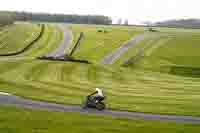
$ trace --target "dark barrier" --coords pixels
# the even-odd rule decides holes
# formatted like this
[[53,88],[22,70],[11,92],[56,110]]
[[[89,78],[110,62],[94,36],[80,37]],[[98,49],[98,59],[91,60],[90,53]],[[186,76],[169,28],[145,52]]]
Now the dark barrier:
[[82,60],[71,58],[61,58],[47,57],[40,57],[37,59],[43,60],[56,61],[69,62],[73,62],[87,64],[92,64],[90,62],[86,60]]
[[82,32],[81,32],[79,37],[75,45],[69,55],[68,54],[62,55],[64,56],[56,57],[46,56],[38,57],[38,59],[43,60],[55,61],[70,62],[82,63],[87,64],[91,64],[90,62],[86,60],[76,59],[72,57],[73,54],[80,44],[81,39],[84,37],[84,33]]
[[30,43],[29,45],[28,45],[24,48],[22,50],[11,53],[4,54],[0,54],[0,56],[13,56],[18,55],[22,53],[23,53],[31,48],[42,36],[44,32],[45,26],[43,23],[41,26],[41,30],[38,36],[39,37],[37,37],[31,42]]
[[171,66],[169,67],[170,69],[169,73],[171,74],[183,76],[192,77],[200,78],[200,68],[196,67],[182,66]]
[[77,41],[70,54],[68,55],[70,56],[74,55],[73,54],[80,44],[81,39],[84,37],[84,33],[82,32],[81,32],[79,37]]

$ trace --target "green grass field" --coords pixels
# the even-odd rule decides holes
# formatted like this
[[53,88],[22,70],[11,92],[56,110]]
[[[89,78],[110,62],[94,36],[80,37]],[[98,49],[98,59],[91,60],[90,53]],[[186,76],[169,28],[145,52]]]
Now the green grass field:
[[[82,59],[84,59],[95,62],[99,62],[103,57],[120,46],[125,42],[132,38],[136,35],[141,33],[144,32],[144,28],[133,27],[117,26],[105,26],[85,25],[70,25],[69,28],[72,29],[74,38],[74,42],[73,40],[74,44],[75,42],[79,36],[80,32],[82,32],[84,33],[84,37],[79,48],[75,53],[74,57]],[[99,30],[106,31],[106,33],[102,32],[98,32]]]
[[[157,36],[155,35],[148,38],[144,41],[140,42],[139,46],[144,46],[145,48],[143,52],[142,57],[138,62],[137,62],[133,64],[137,66],[140,68],[145,68],[158,69],[163,66],[173,65],[182,66],[195,67],[199,67],[200,65],[200,61],[199,63],[198,59],[200,55],[198,51],[200,47],[199,43],[200,39],[199,40],[200,30],[191,30],[185,29],[187,30],[175,29],[161,29]],[[137,46],[134,50],[138,49]],[[131,51],[135,52],[134,51],[130,50]]]
[[52,112],[47,111],[19,109],[19,108],[1,105],[0,116],[0,120],[1,122],[0,127],[0,131],[3,133],[51,133],[62,132],[85,133],[92,132],[115,133],[130,133],[134,132],[147,133],[145,132],[152,133],[158,133],[162,131],[162,133],[198,133],[200,129],[200,126],[197,124],[184,123],[180,123],[164,121],[146,120],[140,119],[136,119],[120,118],[108,116],[99,116],[84,114],[74,113]]
[[49,53],[53,51],[59,46],[61,41],[63,38],[63,34],[58,27],[54,24],[46,24],[45,30],[43,35],[39,41],[35,44],[34,45],[31,49],[32,50],[27,51],[21,55],[18,56],[20,56],[33,58],[37,57],[42,56]]
[[[94,91],[95,86],[103,88],[107,97],[107,102],[109,107],[115,109],[134,111],[168,114],[191,115],[200,115],[198,101],[200,100],[199,93],[200,80],[191,78],[175,76],[153,72],[134,70],[123,68],[116,69],[104,66],[96,65],[87,65],[75,63],[67,63],[43,61],[30,60],[28,61],[1,61],[0,68],[1,72],[0,79],[1,91],[9,92],[18,95],[29,98],[37,99],[68,104],[75,104],[80,105],[84,97],[88,94]],[[14,78],[13,75],[17,75]]]
[[[23,23],[17,23],[14,25],[12,25],[3,29],[0,33],[0,41],[2,42],[0,46],[0,53],[3,54],[15,52],[22,49],[28,45],[36,36],[37,38],[36,34],[40,34],[39,33],[41,29],[37,24]],[[41,56],[53,51],[54,50],[58,47],[60,43],[63,38],[63,34],[58,27],[54,24],[45,24],[44,34],[41,37],[30,49],[19,55],[15,56],[16,57],[33,58]]]
[[[37,43],[29,50],[22,54],[14,57],[23,57],[23,60],[0,60],[0,91],[28,98],[53,102],[67,104],[80,105],[85,96],[93,92],[95,87],[99,87],[103,89],[107,97],[106,102],[109,108],[117,110],[123,110],[164,114],[190,115],[195,116],[200,116],[198,100],[200,100],[200,79],[187,76],[170,75],[168,69],[172,66],[199,67],[198,54],[199,30],[172,29],[164,28],[160,28],[160,33],[149,33],[145,39],[132,47],[125,53],[112,65],[106,66],[98,63],[105,55],[117,48],[124,42],[128,40],[137,34],[144,32],[145,28],[106,26],[80,25],[71,25],[67,26],[72,30],[73,42],[78,38],[80,32],[84,32],[85,36],[79,48],[75,53],[74,57],[88,60],[93,62],[93,64],[83,64],[67,62],[57,62],[37,60],[34,58],[39,56],[44,55],[57,48],[60,42],[63,38],[63,34],[56,26],[56,24],[45,24],[46,27],[43,35]],[[8,132],[17,131],[21,133],[36,129],[40,127],[38,121],[49,122],[50,125],[43,124],[39,131],[44,129],[48,130],[43,132],[62,131],[67,128],[75,132],[83,132],[96,131],[96,128],[108,132],[119,132],[142,131],[157,132],[161,130],[164,132],[194,132],[198,131],[198,127],[194,125],[186,125],[182,123],[178,124],[169,122],[152,121],[140,120],[135,120],[120,118],[90,116],[73,113],[69,114],[65,113],[48,112],[51,117],[50,119],[46,119],[45,115],[47,112],[19,109],[12,107],[2,106],[1,114],[7,112],[9,117],[0,114],[0,120],[4,121],[5,125],[0,127],[0,131]],[[84,130],[80,130],[83,128],[82,123],[89,119],[89,124],[94,122],[94,129],[87,128]],[[68,121],[73,120],[80,128],[75,129]],[[66,125],[55,128],[56,123],[66,123]],[[20,128],[25,122],[27,125],[23,132]],[[118,67],[128,60],[127,67]],[[108,125],[114,126],[98,125],[105,122],[109,119]],[[98,32],[99,29],[106,29],[108,33]],[[12,123],[15,118],[19,120],[16,126]],[[30,115],[36,116],[30,119],[30,123],[26,121]],[[27,115],[18,119],[21,113]],[[14,128],[9,129],[6,125],[12,125]],[[73,44],[65,52],[69,52]],[[115,123],[123,123],[120,127]],[[2,33],[7,31],[2,30],[0,33],[0,38]],[[70,115],[64,119],[63,115]],[[123,126],[129,124],[128,128]],[[134,123],[140,123],[138,126]],[[81,117],[83,119],[76,119]]]
[[1,29],[0,36],[0,54],[4,54],[11,53],[19,51],[24,48],[28,45],[36,38],[37,38],[41,30],[41,27],[35,24],[14,24],[14,25],[7,27],[5,27],[2,31]]

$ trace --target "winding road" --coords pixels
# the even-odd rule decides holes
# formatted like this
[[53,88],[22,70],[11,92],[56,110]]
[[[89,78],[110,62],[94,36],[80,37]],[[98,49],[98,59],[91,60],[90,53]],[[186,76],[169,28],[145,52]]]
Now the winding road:
[[120,46],[122,47],[119,47],[119,48],[115,50],[111,53],[105,56],[101,61],[102,64],[111,64],[124,53],[132,46],[134,45],[145,38],[146,34],[145,33],[141,33],[143,34],[140,34],[136,36],[132,39],[125,43]]
[[70,45],[71,40],[70,33],[68,29],[67,30],[66,26],[60,25],[58,25],[58,28],[63,32],[64,36],[64,38],[57,49],[56,49],[52,52],[46,55],[46,57],[60,57],[64,55],[65,53],[65,51],[68,46],[69,43]]
[[7,104],[14,105],[18,107],[28,108],[33,109],[41,109],[53,111],[73,112],[87,113],[91,114],[104,115],[108,115],[120,117],[126,117],[131,118],[129,117],[136,118],[150,119],[157,120],[166,120],[182,122],[188,122],[200,124],[200,117],[188,116],[183,116],[169,115],[165,115],[146,113],[134,112],[120,111],[108,110],[102,111],[98,111],[90,109],[84,110],[79,106],[71,106],[53,103],[47,102],[38,101],[27,99],[22,98],[17,96],[14,96],[10,94],[1,92],[0,95],[0,104]]

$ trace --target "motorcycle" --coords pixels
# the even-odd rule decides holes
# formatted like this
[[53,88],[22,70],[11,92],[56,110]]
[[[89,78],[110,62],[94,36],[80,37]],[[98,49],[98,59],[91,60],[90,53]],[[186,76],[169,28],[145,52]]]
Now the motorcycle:
[[93,96],[87,96],[84,102],[83,103],[83,109],[92,108],[94,108],[100,111],[104,110],[106,107],[105,103],[104,103],[101,101],[96,102],[95,97]]

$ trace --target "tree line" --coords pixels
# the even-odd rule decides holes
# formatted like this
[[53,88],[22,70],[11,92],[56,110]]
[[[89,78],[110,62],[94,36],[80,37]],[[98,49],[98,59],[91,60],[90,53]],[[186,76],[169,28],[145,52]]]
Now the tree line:
[[175,27],[186,28],[198,28],[199,30],[200,26],[200,19],[179,19],[177,20],[169,20],[161,22],[157,22],[155,25],[155,26],[166,27],[172,27],[177,28]]
[[15,21],[31,21],[48,22],[59,22],[68,23],[85,24],[96,24],[107,25],[112,24],[112,20],[110,17],[101,15],[75,15],[57,14],[39,13],[21,12],[0,12],[0,23],[9,23]]
[[0,12],[0,26],[8,25],[13,23],[15,18],[15,15],[12,13],[4,12]]

